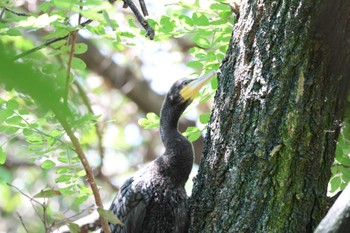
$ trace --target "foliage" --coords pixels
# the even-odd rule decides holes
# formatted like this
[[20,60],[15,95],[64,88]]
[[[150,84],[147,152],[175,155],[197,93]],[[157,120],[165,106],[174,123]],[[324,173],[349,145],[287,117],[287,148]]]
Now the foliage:
[[[350,132],[350,108],[349,103],[346,109],[343,123],[341,132],[339,136],[336,150],[335,161],[331,169],[332,175],[329,185],[329,192],[333,194],[337,193],[337,192],[342,190],[346,187],[350,180],[350,142],[349,138]],[[348,98],[348,104],[350,101],[350,94]]]
[[[155,40],[163,40],[172,37],[177,38],[185,35],[189,35],[195,46],[189,49],[189,53],[193,56],[193,60],[186,63],[187,66],[197,70],[201,70],[202,74],[207,73],[212,70],[218,70],[227,50],[229,43],[235,18],[229,5],[222,1],[214,1],[207,5],[203,5],[198,1],[192,5],[182,1],[179,1],[169,14],[168,16],[162,16],[159,22],[153,20],[149,20],[151,25],[158,32],[155,37]],[[210,113],[205,113],[200,116],[199,124],[202,124],[201,129],[198,127],[190,127],[183,133],[191,141],[196,141],[204,132],[209,121],[210,117]],[[199,96],[200,100],[194,103],[202,103],[208,101],[213,95],[217,87],[217,77],[211,81],[211,88],[205,88]],[[155,117],[153,112],[152,115],[147,115],[147,118],[140,119],[139,124],[147,129],[154,128],[159,126],[159,116]]]
[[[88,48],[86,44],[75,42],[76,34],[83,30],[92,38],[104,38],[115,49],[121,52],[136,44],[135,39],[144,37],[145,31],[135,24],[132,18],[127,19],[128,26],[125,30],[114,14],[115,9],[107,1],[97,0],[85,0],[63,1],[50,0],[36,2],[36,11],[28,11],[22,6],[10,1],[0,1],[0,33],[1,57],[6,57],[7,64],[2,63],[1,71],[0,114],[0,130],[2,134],[0,143],[0,164],[8,164],[10,158],[19,157],[34,167],[28,169],[28,176],[16,185],[23,188],[25,183],[32,184],[39,175],[47,177],[46,183],[39,183],[31,188],[26,186],[26,191],[34,193],[30,198],[42,209],[36,213],[38,218],[46,220],[40,225],[27,223],[31,232],[51,230],[60,221],[68,217],[61,214],[65,209],[51,207],[50,202],[67,202],[70,209],[79,211],[79,206],[91,196],[92,192],[86,181],[86,173],[61,121],[57,117],[63,110],[70,128],[79,136],[82,147],[87,150],[98,140],[98,127],[99,117],[92,112],[89,103],[85,101],[86,94],[81,92],[81,85],[85,85],[88,74],[85,62],[76,56],[85,53]],[[209,5],[197,0],[194,5],[181,1],[169,9],[169,14],[148,20],[156,31],[155,43],[166,40],[183,37],[190,38],[195,45],[189,52],[193,55],[193,60],[188,62],[188,66],[203,73],[218,69],[227,48],[234,21],[230,8],[219,1],[212,1]],[[0,170],[2,177],[0,181],[0,193],[9,200],[11,191],[18,194],[19,189],[12,190],[6,183],[14,180],[19,175],[2,166]],[[200,116],[201,130],[196,127],[187,129],[185,134],[192,141],[198,139],[209,120],[209,113],[205,113]],[[208,101],[216,89],[217,80],[213,80],[211,87],[205,88],[196,103]],[[159,119],[155,114],[147,114],[147,118],[139,121],[145,128],[158,127]],[[0,207],[5,210],[5,214],[11,213],[16,206],[0,201]],[[76,225],[69,223],[70,231],[76,231]],[[25,150],[14,150],[18,145]],[[18,199],[19,195],[14,195],[13,200]],[[100,214],[105,215],[101,208]],[[200,75],[195,72],[193,76]]]
[[[64,128],[57,118],[54,111],[67,109],[70,113],[66,114],[70,128],[78,135],[82,147],[87,151],[94,149],[98,156],[89,159],[95,169],[100,172],[103,155],[97,148],[102,145],[99,135],[99,127],[102,123],[108,132],[109,121],[93,112],[84,89],[87,85],[89,74],[86,63],[75,55],[84,54],[88,48],[87,44],[74,42],[77,32],[84,32],[90,38],[104,39],[108,46],[107,51],[115,50],[122,52],[133,46],[139,46],[140,40],[144,40],[145,31],[138,26],[130,16],[125,18],[126,25],[115,15],[116,8],[111,6],[108,1],[98,0],[47,0],[34,2],[36,9],[28,11],[23,5],[15,5],[14,1],[0,1],[0,44],[4,53],[1,57],[6,57],[17,65],[12,67],[3,65],[0,71],[0,77],[26,77],[27,80],[7,82],[0,78],[0,142],[0,193],[3,199],[0,203],[2,211],[1,217],[12,215],[20,201],[20,194],[5,183],[12,181],[32,194],[30,200],[38,201],[49,217],[41,226],[27,223],[31,232],[41,231],[70,216],[61,216],[68,209],[79,212],[82,204],[88,200],[92,193],[91,189],[86,182],[86,173]],[[228,47],[235,18],[229,5],[223,0],[201,1],[197,0],[192,3],[181,1],[166,7],[169,13],[158,18],[148,18],[148,22],[156,30],[155,43],[161,43],[166,40],[188,40],[193,44],[188,52],[192,55],[192,59],[185,64],[194,70],[193,78],[213,70],[218,70]],[[330,192],[343,189],[350,179],[349,169],[350,163],[349,121],[350,114],[348,113],[338,145],[335,164],[332,169],[333,176],[330,183]],[[191,141],[195,141],[203,134],[210,119],[210,112],[199,113],[198,127],[189,127],[183,134]],[[215,77],[209,86],[203,89],[192,105],[209,101],[217,88],[218,82]],[[119,127],[116,134],[118,139],[116,148],[111,148],[122,154],[131,154],[123,135],[125,131],[124,127]],[[159,117],[153,113],[148,113],[145,118],[139,119],[139,124],[147,129],[159,128]],[[29,164],[24,171],[20,169],[11,170],[10,164],[14,157]],[[131,117],[120,109],[116,123],[124,124]],[[121,97],[114,99],[113,108],[121,109],[126,100]],[[50,202],[65,203],[64,208],[53,208]],[[89,89],[89,95],[103,92],[100,86],[93,90]],[[75,224],[69,224],[71,231],[77,231]],[[44,183],[38,180],[38,176],[45,177]],[[38,218],[42,217],[43,211],[38,211]],[[25,177],[20,182],[16,177]],[[99,209],[103,216],[104,211]]]

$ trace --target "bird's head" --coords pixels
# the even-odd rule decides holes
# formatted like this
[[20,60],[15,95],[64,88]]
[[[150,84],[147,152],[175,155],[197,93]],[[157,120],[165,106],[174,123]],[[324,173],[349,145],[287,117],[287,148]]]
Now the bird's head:
[[178,121],[180,116],[191,103],[200,89],[206,84],[206,82],[210,80],[216,73],[215,71],[212,71],[207,74],[199,78],[195,79],[184,79],[176,81],[170,89],[166,96],[165,100],[162,107],[160,117],[160,132],[163,142],[167,141],[165,137],[165,131],[169,130],[169,127],[175,129],[177,128]]
[[182,79],[175,82],[169,91],[167,95],[168,100],[173,104],[183,104],[187,107],[193,100],[199,91],[216,73],[216,71],[212,71],[199,78],[195,79]]

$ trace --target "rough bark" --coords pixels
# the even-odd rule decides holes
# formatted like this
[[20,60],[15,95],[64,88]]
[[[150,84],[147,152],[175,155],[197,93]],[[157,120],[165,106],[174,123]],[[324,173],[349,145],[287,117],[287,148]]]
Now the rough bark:
[[256,1],[250,0],[241,7],[240,19],[235,27],[226,58],[223,62],[219,76],[219,84],[199,172],[195,182],[191,203],[191,232],[311,232],[322,218],[326,205],[326,192],[344,105],[345,93],[349,86],[349,76],[350,44],[349,39],[350,26],[349,21],[350,5],[349,1],[315,0],[302,0]]

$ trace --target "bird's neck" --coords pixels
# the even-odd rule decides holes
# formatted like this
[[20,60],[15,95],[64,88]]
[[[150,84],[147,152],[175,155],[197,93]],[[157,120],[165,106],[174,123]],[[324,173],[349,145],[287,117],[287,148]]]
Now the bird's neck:
[[167,147],[167,141],[171,140],[172,137],[181,135],[178,130],[178,125],[179,119],[181,115],[184,112],[174,108],[168,106],[168,105],[167,101],[165,101],[162,108],[160,115],[160,131],[161,139],[165,147]]
[[167,172],[171,172],[171,177],[176,177],[180,179],[175,181],[176,182],[182,185],[187,181],[189,173],[191,172],[193,161],[193,148],[191,143],[179,132],[177,127],[180,116],[182,113],[182,111],[171,111],[170,108],[163,108],[160,118],[160,132],[162,141],[165,147],[165,151],[163,155],[159,159],[167,165],[165,166],[170,168]]

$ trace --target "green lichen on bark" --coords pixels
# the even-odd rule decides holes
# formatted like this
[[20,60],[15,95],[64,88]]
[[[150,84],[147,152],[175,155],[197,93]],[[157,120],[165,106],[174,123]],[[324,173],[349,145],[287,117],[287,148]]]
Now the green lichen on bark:
[[[327,185],[334,154],[338,125],[333,123],[340,119],[341,114],[339,84],[343,74],[332,73],[328,59],[327,48],[322,47],[324,41],[318,38],[317,32],[321,10],[314,6],[324,9],[317,0],[290,0],[288,1],[249,1],[241,9],[240,19],[234,30],[227,56],[222,65],[219,77],[219,84],[199,172],[196,178],[191,205],[191,232],[311,232],[324,213]],[[340,9],[341,4],[336,6],[330,1],[323,1],[328,7]]]

